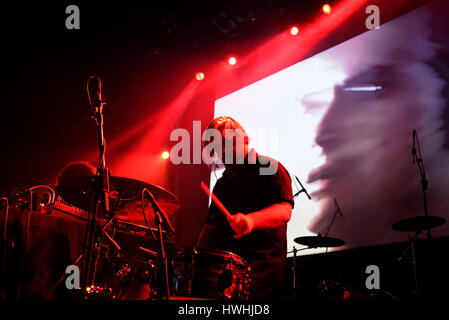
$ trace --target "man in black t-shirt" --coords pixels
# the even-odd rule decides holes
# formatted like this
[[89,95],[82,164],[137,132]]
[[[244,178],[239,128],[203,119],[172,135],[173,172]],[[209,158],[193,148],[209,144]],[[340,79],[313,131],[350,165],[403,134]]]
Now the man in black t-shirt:
[[[286,169],[276,160],[257,154],[254,149],[249,150],[248,145],[249,140],[244,130],[238,122],[229,117],[219,117],[209,124],[208,129],[218,130],[223,138],[221,142],[221,152],[218,156],[224,163],[226,168],[223,174],[214,187],[213,192],[233,216],[229,220],[213,202],[210,206],[206,222],[199,239],[198,246],[220,249],[235,253],[247,260],[251,267],[251,284],[250,299],[274,299],[278,297],[283,278],[286,255],[286,235],[287,223],[290,219],[294,204],[290,176]],[[233,130],[234,137],[226,135],[226,130]],[[232,143],[226,149],[226,142],[230,138]],[[238,144],[239,138],[242,143]]]

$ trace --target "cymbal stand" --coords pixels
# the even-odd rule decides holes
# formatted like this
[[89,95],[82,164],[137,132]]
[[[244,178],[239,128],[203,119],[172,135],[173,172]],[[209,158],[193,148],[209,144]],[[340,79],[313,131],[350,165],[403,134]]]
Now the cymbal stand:
[[292,268],[293,278],[293,297],[296,297],[296,264],[297,252],[300,251],[310,249],[310,247],[304,248],[298,250],[295,246],[293,246],[293,250],[289,252],[286,253],[293,253],[294,257],[293,258]]
[[409,243],[405,250],[400,254],[402,255],[398,258],[398,262],[400,262],[405,256],[409,250],[410,248],[411,252],[411,258],[412,258],[411,262],[413,267],[414,277],[414,286],[415,288],[414,293],[417,297],[419,295],[418,278],[417,268],[416,253],[415,243],[419,238],[420,233],[421,235],[421,231],[417,231],[412,237],[409,237]]
[[297,296],[296,295],[296,263],[297,251],[298,251],[294,245],[293,247],[293,253],[294,255],[292,268],[293,274],[293,297]]
[[[163,223],[168,230],[168,233],[173,234],[175,233],[174,229],[169,220],[166,214],[160,207],[157,201],[154,197],[152,193],[146,188],[144,188],[141,195],[148,194],[151,203],[155,214],[155,223],[158,229],[160,250],[163,265],[164,269],[164,285],[163,298],[170,301],[170,290],[168,268],[168,260],[165,249],[164,242],[163,232],[162,227]],[[146,217],[145,219],[148,225]],[[150,228],[149,224],[147,228]]]

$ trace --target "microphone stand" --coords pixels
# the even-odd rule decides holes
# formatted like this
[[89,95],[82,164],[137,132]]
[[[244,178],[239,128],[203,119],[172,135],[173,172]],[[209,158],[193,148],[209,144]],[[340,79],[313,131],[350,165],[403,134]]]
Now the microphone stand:
[[[100,159],[94,183],[94,193],[89,212],[89,218],[87,224],[87,242],[85,250],[87,254],[83,254],[84,265],[83,270],[82,293],[85,295],[89,286],[94,286],[95,280],[96,265],[99,257],[100,243],[100,237],[103,233],[98,234],[96,218],[101,212],[109,214],[109,201],[108,197],[109,189],[109,172],[106,166],[105,155],[106,143],[104,137],[104,133],[103,126],[104,122],[103,113],[103,106],[107,103],[101,97],[101,80],[97,77],[91,76],[88,81],[87,89],[92,110],[92,119],[94,119],[97,127],[98,136],[99,152]],[[97,95],[97,99],[93,105],[90,99],[89,86],[89,81],[94,78],[98,79]]]
[[164,289],[163,296],[166,300],[170,300],[170,290],[168,268],[168,261],[164,243],[162,228],[163,223],[171,235],[175,233],[174,229],[169,220],[166,214],[160,207],[153,195],[147,188],[143,188],[143,192],[147,192],[148,195],[155,213],[155,223],[157,227],[159,235],[159,243],[161,256],[164,269]]
[[324,236],[327,237],[330,231],[331,227],[333,224],[337,214],[338,212],[342,216],[341,210],[340,209],[337,203],[337,201],[334,197],[334,202],[336,207],[331,220],[329,224],[325,234]]
[[[424,166],[422,159],[419,142],[417,135],[416,130],[413,130],[413,148],[412,146],[413,162],[417,161],[416,162],[418,168],[421,180],[420,181],[422,187],[423,197],[423,203],[425,216],[428,217],[428,210],[427,197],[426,193],[428,188],[428,181],[426,177]],[[432,238],[430,229],[428,229],[427,232],[428,239]],[[417,145],[417,150],[415,147],[415,140]],[[418,153],[417,155],[417,151],[418,149]]]
[[[300,193],[304,192],[308,198],[309,200],[313,200],[312,199],[305,188],[300,181],[297,176],[294,175],[294,178],[297,180],[301,187],[301,190],[300,190],[293,196],[294,198],[298,196]],[[296,185],[296,182],[295,183]]]

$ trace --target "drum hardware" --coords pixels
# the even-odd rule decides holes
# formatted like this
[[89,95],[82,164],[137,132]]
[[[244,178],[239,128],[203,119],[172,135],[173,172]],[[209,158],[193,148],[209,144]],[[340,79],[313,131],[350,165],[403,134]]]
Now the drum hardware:
[[130,251],[126,248],[119,251],[113,246],[109,247],[105,246],[102,251],[96,271],[96,283],[103,288],[110,288],[112,293],[111,299],[122,300],[139,300],[154,299],[159,297],[159,289],[156,281],[159,262],[159,255],[153,251],[140,246],[137,252]]
[[416,249],[415,245],[417,240],[419,239],[419,235],[425,230],[429,230],[440,226],[445,223],[445,219],[441,217],[431,216],[419,216],[405,219],[396,222],[392,225],[392,229],[396,231],[403,232],[415,232],[415,234],[408,238],[408,244],[404,250],[401,254],[397,261],[400,262],[410,250],[411,254],[411,262],[413,267],[414,277],[414,294],[419,295],[418,275],[417,270]]
[[[297,252],[309,249],[313,248],[312,247],[308,247],[300,249],[296,249],[295,245],[294,247],[293,245],[293,250],[286,253],[288,254],[293,253],[294,257],[293,258],[292,268],[291,268],[293,275],[293,295],[295,298],[296,294],[296,264]],[[297,241],[295,240],[305,237],[299,237],[294,240],[296,243]]]
[[86,288],[85,300],[111,300],[115,299],[115,296],[114,296],[111,288],[101,285],[99,286],[95,285],[91,285]]
[[322,248],[337,247],[342,246],[346,243],[343,240],[331,237],[328,236],[331,228],[335,220],[337,213],[342,217],[343,215],[339,206],[336,199],[334,198],[335,209],[330,222],[324,235],[324,236],[319,233],[315,236],[304,236],[295,238],[294,241],[300,245],[304,245],[309,247],[305,249],[314,248]]
[[422,189],[423,199],[424,216],[417,216],[401,220],[393,223],[392,228],[393,230],[401,232],[416,232],[413,236],[409,237],[407,246],[398,259],[398,262],[402,260],[409,250],[411,251],[412,262],[414,275],[414,294],[419,296],[418,275],[417,270],[416,251],[415,244],[418,239],[420,234],[425,230],[427,230],[427,235],[428,239],[431,239],[431,229],[441,226],[447,221],[444,218],[435,216],[430,216],[428,212],[427,198],[428,180],[427,180],[424,166],[421,153],[417,131],[414,129],[412,133],[412,137],[413,141],[411,150],[412,154],[412,163],[416,163],[419,172],[421,185]]
[[416,129],[414,129],[412,134],[413,144],[411,151],[412,153],[412,163],[416,163],[419,173],[423,196],[424,217],[416,217],[397,222],[392,226],[394,230],[401,231],[421,231],[427,228],[427,234],[429,239],[431,238],[431,234],[430,230],[445,223],[445,219],[440,217],[430,216],[428,212],[427,197],[428,183],[422,158],[419,141]]
[[[152,193],[158,204],[163,210],[165,214],[169,217],[173,216],[180,208],[180,203],[178,198],[170,192],[159,186],[133,179],[117,176],[110,176],[109,181],[110,194],[109,195],[109,201],[112,209],[111,211],[119,222],[126,222],[130,228],[134,226],[140,229],[144,229],[148,230],[142,211],[142,191],[145,187]],[[56,188],[62,199],[74,207],[81,212],[80,216],[87,219],[88,211],[88,207],[84,198],[92,197],[92,190],[91,185],[96,176],[83,176],[68,182],[63,185],[58,185]],[[144,203],[144,209],[148,220],[154,216],[154,209],[152,205],[148,203]],[[98,218],[105,219],[109,219],[111,215],[105,215],[100,211],[101,216]],[[148,222],[153,225],[155,221],[149,220]],[[81,194],[85,194],[86,196],[81,198]]]
[[142,210],[145,221],[149,229],[151,229],[146,217],[143,198],[147,194],[152,205],[155,215],[155,221],[158,231],[159,237],[160,253],[165,273],[165,277],[163,293],[163,298],[170,300],[170,291],[168,265],[168,260],[165,249],[164,242],[164,237],[162,229],[163,227],[167,228],[170,235],[175,233],[174,229],[169,220],[165,212],[162,210],[154,196],[148,188],[143,188],[142,193]]
[[336,238],[330,237],[328,235],[337,215],[343,216],[343,215],[339,206],[336,199],[334,198],[335,209],[330,222],[327,228],[326,232],[324,236],[319,233],[315,236],[304,236],[295,238],[293,241],[301,245],[307,246],[308,247],[297,250],[293,245],[293,249],[290,253],[294,254],[292,267],[293,275],[293,296],[296,297],[296,262],[297,252],[300,251],[315,248],[326,248],[326,254],[329,247],[337,247],[345,245],[345,241]]
[[[223,271],[220,275],[217,282],[217,287],[219,291],[225,293],[227,288],[234,284],[233,281],[233,272],[232,268],[233,260],[232,254],[225,262],[223,269]],[[231,299],[230,295],[223,294],[227,297],[225,298]]]

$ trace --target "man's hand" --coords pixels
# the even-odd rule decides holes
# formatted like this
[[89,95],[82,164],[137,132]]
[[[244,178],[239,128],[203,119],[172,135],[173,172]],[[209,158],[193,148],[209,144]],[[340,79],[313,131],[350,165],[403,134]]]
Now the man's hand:
[[259,211],[252,212],[247,214],[238,213],[229,217],[228,220],[231,227],[235,234],[234,238],[238,239],[243,237],[255,230],[264,230],[277,228],[285,224],[290,220],[292,212],[292,205],[286,201],[281,203],[278,203],[265,208]]
[[251,217],[247,215],[241,213],[237,213],[237,214],[231,216],[231,218],[229,221],[231,227],[235,234],[234,233],[234,238],[238,239],[243,237],[250,233],[253,229],[254,227],[254,223]]

